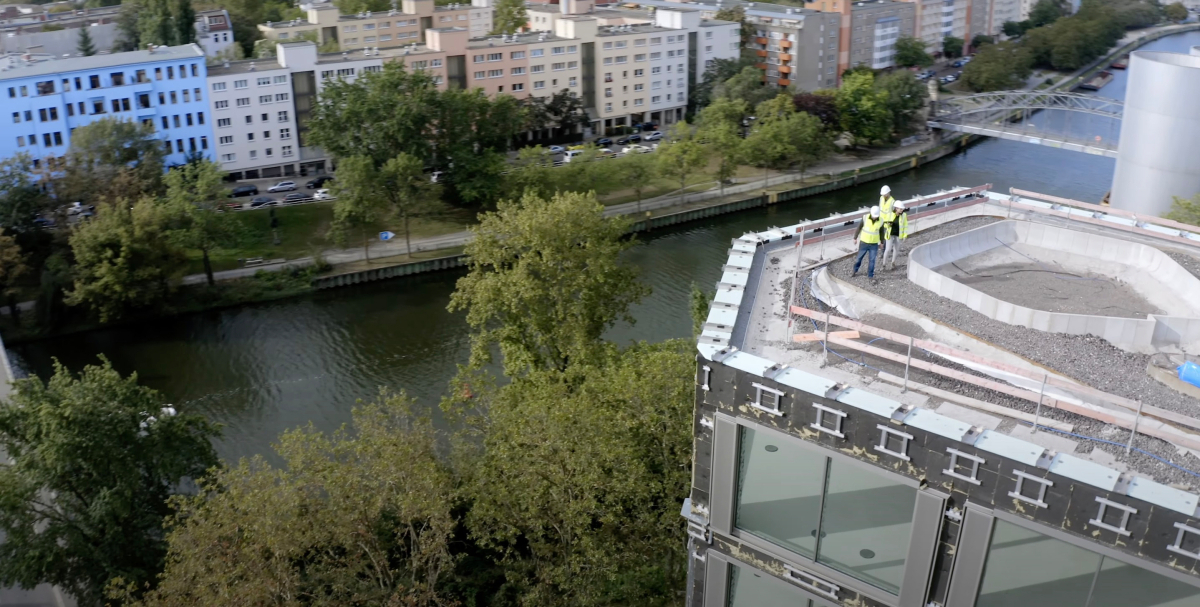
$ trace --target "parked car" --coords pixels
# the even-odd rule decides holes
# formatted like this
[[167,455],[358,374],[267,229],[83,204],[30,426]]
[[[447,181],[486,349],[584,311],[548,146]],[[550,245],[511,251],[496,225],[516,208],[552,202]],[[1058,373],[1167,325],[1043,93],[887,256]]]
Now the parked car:
[[244,208],[247,203],[240,201],[232,201],[224,204],[223,208],[230,210],[239,210]]
[[444,173],[441,171],[432,171],[430,179],[431,183],[438,183]]
[[950,64],[951,67],[958,68],[962,67],[965,63],[963,59],[958,59]]
[[568,151],[576,151],[585,149],[586,146],[584,144],[580,143],[581,144],[575,144],[567,147]]
[[92,205],[85,206],[79,201],[72,203],[67,209],[67,214],[71,216],[94,212],[96,206]]
[[43,228],[53,228],[56,224],[53,218],[38,216],[32,222],[37,226]]
[[324,187],[330,181],[334,180],[334,176],[320,176],[308,181],[306,184],[306,189],[319,189]]
[[598,139],[594,142],[596,146],[601,147],[609,146],[613,144],[613,140],[607,137],[603,137]]
[[268,189],[268,192],[273,193],[292,191],[297,189],[295,181],[284,181],[276,184]]
[[552,154],[561,154],[567,151],[563,146],[552,145],[547,148],[548,152]]
[[664,137],[663,133],[657,131],[653,131],[642,136],[642,140],[647,142],[660,140]]
[[642,140],[642,136],[634,134],[624,137],[617,140],[617,145],[627,145],[633,143],[637,143]]
[[243,185],[235,187],[231,190],[230,197],[234,198],[246,196],[257,196],[259,191],[256,185]]
[[329,189],[320,189],[315,192],[313,196],[314,200],[320,201],[325,200],[329,200],[334,199]]
[[312,197],[305,193],[298,192],[294,192],[286,195],[282,200],[283,203],[296,203],[306,201],[311,199]]
[[635,153],[647,153],[652,151],[652,149],[648,147],[643,145],[633,144],[625,148],[625,152],[628,154]]
[[567,151],[564,155],[563,162],[568,164],[574,158],[579,156],[584,152],[581,150],[576,150],[572,149]]
[[618,154],[609,148],[600,148],[597,152],[597,157],[602,158],[607,158],[614,157]]
[[653,131],[658,129],[658,125],[651,122],[644,122],[646,123],[637,124],[633,125],[635,129],[639,129],[644,132],[647,131]]
[[252,199],[250,203],[250,208],[260,208],[266,206],[272,206],[276,205],[276,200],[270,197],[263,196],[259,196]]

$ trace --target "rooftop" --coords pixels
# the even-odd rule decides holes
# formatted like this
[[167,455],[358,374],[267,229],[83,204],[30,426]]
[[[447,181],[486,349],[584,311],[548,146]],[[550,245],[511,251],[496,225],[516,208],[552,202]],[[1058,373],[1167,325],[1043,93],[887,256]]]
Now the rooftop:
[[302,27],[315,27],[318,25],[303,19],[296,19],[292,20],[279,22],[267,22],[260,26],[272,29],[282,29]]
[[466,48],[471,49],[500,47],[507,45],[519,45],[543,42],[568,41],[573,39],[560,37],[550,32],[530,32],[503,36],[491,36],[469,39]]
[[909,234],[896,269],[888,272],[878,263],[876,281],[865,279],[866,267],[852,278],[853,235],[864,210],[745,235],[735,239],[697,348],[703,357],[822,396],[835,392],[838,401],[1014,459],[1023,459],[1084,484],[1137,497],[1191,517],[1200,502],[1200,389],[1178,380],[1175,370],[1200,344],[1200,229],[1164,220],[1133,217],[1124,211],[1018,190],[1006,196],[984,187],[961,188],[903,201],[909,210]]
[[37,56],[28,61],[11,57],[8,62],[0,63],[0,80],[55,74],[64,72],[111,68],[127,65],[153,62],[205,58],[204,50],[195,44],[183,45],[109,54],[99,54],[91,56],[75,56],[68,58],[57,58],[47,55],[42,60]]

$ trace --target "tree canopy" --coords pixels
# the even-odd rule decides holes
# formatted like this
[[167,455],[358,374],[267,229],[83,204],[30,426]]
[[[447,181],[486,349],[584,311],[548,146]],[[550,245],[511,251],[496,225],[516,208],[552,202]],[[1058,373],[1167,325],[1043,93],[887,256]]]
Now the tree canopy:
[[528,23],[528,17],[523,0],[497,0],[494,7],[493,20],[493,34],[512,34],[524,29]]
[[897,65],[903,67],[926,67],[933,64],[933,59],[926,50],[926,45],[924,41],[918,38],[910,36],[901,36],[895,41],[896,55],[895,61]]
[[164,148],[152,125],[116,118],[105,118],[75,129],[67,152],[64,175],[53,184],[60,200],[92,202],[121,198],[130,199],[160,195],[163,191]]
[[169,513],[168,501],[186,479],[196,478],[218,462],[210,442],[218,430],[196,414],[162,412],[165,403],[156,391],[137,385],[136,376],[123,377],[104,359],[99,366],[86,366],[77,378],[59,363],[47,382],[34,378],[17,381],[9,403],[0,403],[0,451],[6,452],[13,464],[0,467],[0,529],[7,537],[0,545],[0,585],[34,586],[44,582],[61,586],[83,606],[101,605],[104,589],[111,579],[119,577],[141,589],[155,583],[166,551],[162,522]]
[[491,347],[498,346],[507,375],[517,376],[535,369],[563,370],[573,361],[582,362],[595,355],[594,348],[602,333],[618,321],[633,322],[627,308],[646,294],[646,288],[636,280],[636,269],[621,260],[620,253],[632,245],[624,236],[628,220],[604,217],[604,208],[591,194],[561,193],[546,199],[528,194],[517,200],[501,201],[496,211],[482,214],[478,225],[471,229],[475,237],[466,246],[468,274],[459,279],[449,307],[451,311],[465,311],[472,330],[472,362],[478,366],[491,360]]
[[856,144],[867,143],[886,139],[890,136],[893,127],[891,111],[888,106],[888,94],[875,88],[874,77],[871,73],[858,72],[844,77],[842,87],[838,90],[836,98],[842,129],[853,137]]

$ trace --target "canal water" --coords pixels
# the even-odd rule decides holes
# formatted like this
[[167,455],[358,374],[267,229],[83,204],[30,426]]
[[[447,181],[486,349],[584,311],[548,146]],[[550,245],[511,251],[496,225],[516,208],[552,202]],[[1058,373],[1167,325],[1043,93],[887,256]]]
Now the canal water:
[[[356,400],[373,398],[381,386],[404,391],[433,407],[457,367],[468,359],[467,327],[462,314],[449,314],[445,308],[460,272],[445,272],[321,292],[306,297],[143,323],[26,344],[9,350],[18,371],[46,376],[55,358],[75,371],[104,354],[123,373],[137,372],[140,381],[160,391],[180,409],[205,414],[225,427],[217,450],[227,460],[266,452],[281,431],[309,423],[329,431],[348,421]],[[654,292],[634,309],[636,325],[615,327],[608,337],[623,344],[636,340],[656,341],[690,335],[688,296],[693,281],[711,290],[717,280],[731,240],[741,234],[857,208],[876,201],[882,181],[813,198],[720,217],[641,235],[640,244],[628,254]],[[1109,188],[1114,160],[1010,141],[988,140],[927,166],[886,180],[898,199],[932,193],[942,188],[990,183],[1001,190],[1016,187],[1089,201],[1099,201]],[[1200,34],[1190,33],[1156,41],[1146,48],[1183,52],[1200,41]],[[1122,99],[1126,73],[1121,72],[1100,94]]]

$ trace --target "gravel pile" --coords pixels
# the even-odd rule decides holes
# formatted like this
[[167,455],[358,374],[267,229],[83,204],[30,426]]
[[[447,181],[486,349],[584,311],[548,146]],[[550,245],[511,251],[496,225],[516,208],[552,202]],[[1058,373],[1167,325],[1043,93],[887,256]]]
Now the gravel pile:
[[[829,270],[834,276],[980,339],[1015,353],[1092,387],[1128,398],[1192,416],[1200,414],[1200,403],[1161,384],[1145,373],[1150,356],[1125,352],[1097,337],[1047,333],[1006,324],[988,318],[960,304],[938,296],[908,281],[905,265],[899,263],[894,271],[884,271],[877,263],[875,280],[867,280],[865,267],[861,268],[858,277],[850,278],[854,258],[844,258],[830,263]],[[1077,452],[1090,453],[1093,446],[1113,454],[1136,470],[1161,482],[1184,486],[1200,485],[1197,477],[1135,452],[1126,458],[1124,447],[1130,431],[1076,415],[1043,408],[1042,416],[1074,424],[1075,433],[1120,443],[1113,445],[1073,438],[1081,441]],[[916,381],[975,398],[1032,413],[1036,404],[938,376],[922,374]],[[917,234],[905,241],[903,254],[920,244],[979,227],[998,220],[991,218],[966,218]],[[1134,446],[1186,467],[1200,471],[1200,462],[1181,455],[1177,448],[1164,441],[1140,435],[1134,441]],[[1185,255],[1170,255],[1200,278],[1200,261]],[[938,364],[955,367],[941,359]],[[855,366],[839,360],[840,366]]]
[[1185,269],[1195,277],[1200,278],[1200,259],[1187,254],[1170,251],[1164,251],[1169,257],[1181,265]]

